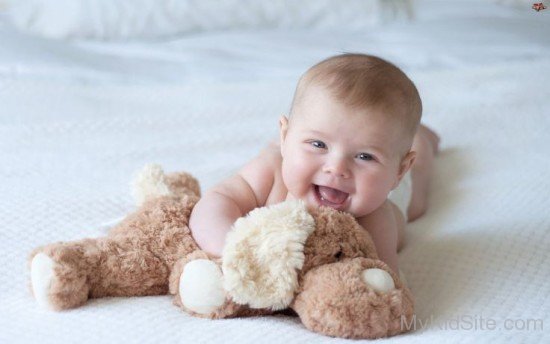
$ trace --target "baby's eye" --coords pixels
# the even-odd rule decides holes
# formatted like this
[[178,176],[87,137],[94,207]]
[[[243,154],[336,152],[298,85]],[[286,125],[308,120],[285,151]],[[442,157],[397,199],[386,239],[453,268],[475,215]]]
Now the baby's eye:
[[361,153],[357,155],[358,158],[365,161],[369,161],[374,160],[374,156],[370,155],[372,154],[365,153]]
[[326,148],[326,144],[324,142],[317,140],[315,140],[310,142],[311,144],[312,145],[317,148],[324,149]]

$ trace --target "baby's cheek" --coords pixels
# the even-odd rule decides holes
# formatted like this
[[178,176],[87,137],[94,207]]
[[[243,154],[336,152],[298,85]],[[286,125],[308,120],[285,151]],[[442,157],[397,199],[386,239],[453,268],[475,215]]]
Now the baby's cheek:
[[308,173],[300,164],[288,164],[287,166],[283,165],[283,180],[289,192],[296,197],[301,197],[306,194],[310,184]]
[[385,202],[386,198],[384,197],[370,197],[365,200],[364,201],[360,207],[359,213],[360,212],[362,216],[363,216],[371,213],[377,209]]
[[368,183],[361,188],[360,194],[357,200],[358,201],[355,206],[356,210],[364,215],[368,214],[372,212],[382,205],[386,200],[389,192],[389,188],[383,183],[378,181],[372,183]]

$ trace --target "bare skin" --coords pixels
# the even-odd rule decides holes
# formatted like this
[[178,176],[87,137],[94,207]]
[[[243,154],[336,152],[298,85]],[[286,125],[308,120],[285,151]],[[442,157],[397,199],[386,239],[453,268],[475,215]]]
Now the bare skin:
[[412,222],[423,216],[426,212],[428,208],[428,198],[430,182],[433,172],[434,159],[438,152],[440,139],[438,135],[426,126],[421,125],[414,139],[411,150],[416,152],[416,158],[414,163],[411,168],[412,190],[411,200],[407,212],[407,220],[397,206],[390,201],[385,202],[382,206],[368,216],[358,220],[363,227],[368,228],[377,249],[380,259],[389,265],[394,271],[398,272],[398,257],[397,253],[405,246],[406,242],[405,228],[407,222]]
[[426,126],[421,125],[417,134],[414,139],[412,149],[416,154],[415,162],[411,168],[412,188],[412,194],[411,199],[407,213],[407,221],[400,210],[392,203],[392,207],[399,225],[399,230],[397,246],[397,253],[405,246],[405,222],[412,222],[424,215],[428,208],[428,200],[430,181],[433,174],[433,166],[435,157],[438,153],[440,139],[438,135]]
[[433,174],[434,157],[438,154],[440,137],[434,131],[423,125],[421,125],[413,141],[412,150],[417,152],[415,163],[411,169],[411,173],[413,189],[411,202],[408,209],[408,216],[409,222],[416,220],[426,212],[428,207],[428,196],[430,181]]
[[[189,224],[196,242],[205,251],[215,256],[221,256],[226,235],[237,218],[245,215],[254,208],[279,203],[289,198],[288,192],[282,180],[281,171],[282,158],[279,145],[274,142],[264,148],[258,156],[248,163],[235,175],[223,181],[204,194],[192,212]],[[359,223],[369,230],[377,249],[380,259],[387,263],[394,271],[398,272],[398,259],[397,252],[405,245],[405,217],[391,201],[387,201],[370,214],[358,219]],[[429,185],[432,174],[434,158],[438,152],[439,138],[431,129],[421,125],[414,139],[411,151],[416,152],[416,160],[411,168],[412,194],[407,216],[409,222],[420,218],[427,210]]]

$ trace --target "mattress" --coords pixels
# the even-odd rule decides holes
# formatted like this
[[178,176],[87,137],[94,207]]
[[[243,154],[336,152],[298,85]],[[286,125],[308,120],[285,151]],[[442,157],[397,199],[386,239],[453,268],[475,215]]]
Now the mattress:
[[430,194],[430,208],[425,216],[407,226],[407,245],[400,254],[400,266],[415,297],[417,314],[413,332],[382,340],[389,342],[550,342],[549,294],[550,258],[550,200],[550,111],[547,104],[550,97],[550,12],[511,8],[480,1],[416,1],[416,21],[377,27],[367,32],[283,30],[206,32],[164,39],[109,42],[57,41],[22,35],[0,19],[0,258],[0,343],[118,342],[225,343],[280,342],[344,342],[307,331],[295,317],[285,315],[213,321],[190,317],[172,304],[171,296],[94,299],[81,308],[58,313],[40,309],[28,290],[27,254],[40,244],[105,235],[105,224],[136,209],[128,187],[133,174],[146,163],[157,162],[168,171],[186,170],[197,176],[205,190],[234,171],[277,135],[278,116],[287,112],[297,78],[307,67],[325,57],[342,52],[364,52],[379,55],[401,66],[417,84],[424,103],[423,122],[436,130],[443,139]]

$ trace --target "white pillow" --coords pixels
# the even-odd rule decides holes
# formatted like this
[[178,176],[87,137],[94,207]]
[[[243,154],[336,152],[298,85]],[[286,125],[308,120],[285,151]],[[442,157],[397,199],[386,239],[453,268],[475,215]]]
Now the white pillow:
[[492,0],[492,1],[500,4],[509,5],[522,6],[522,7],[526,6],[530,7],[535,3],[546,2],[542,0]]
[[256,28],[273,28],[364,29],[383,23],[412,16],[412,8],[410,0],[11,0],[9,15],[13,24],[24,31],[53,38],[84,38],[107,39],[147,37],[154,37],[209,30]]
[[[550,0],[484,0],[485,2],[492,3],[505,6],[518,8],[519,9],[529,10],[533,10],[532,8],[533,4],[542,2],[546,7],[550,7]],[[439,0],[442,1],[450,1],[448,0]],[[473,0],[469,0],[467,1],[471,1]]]

